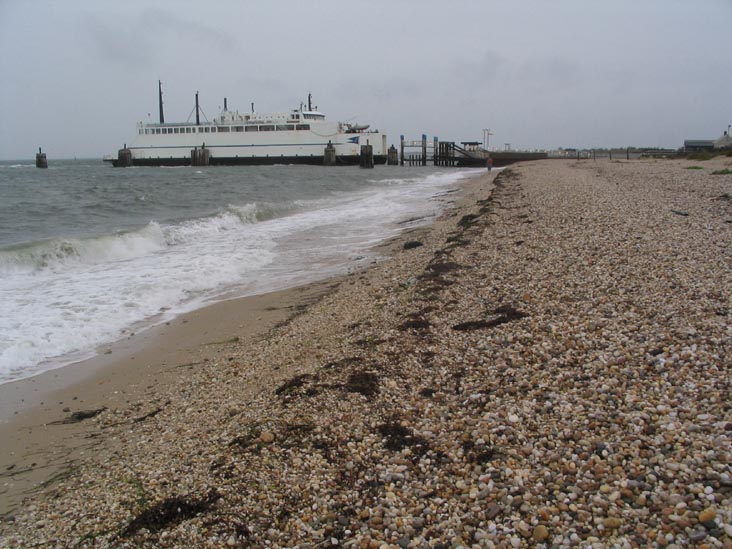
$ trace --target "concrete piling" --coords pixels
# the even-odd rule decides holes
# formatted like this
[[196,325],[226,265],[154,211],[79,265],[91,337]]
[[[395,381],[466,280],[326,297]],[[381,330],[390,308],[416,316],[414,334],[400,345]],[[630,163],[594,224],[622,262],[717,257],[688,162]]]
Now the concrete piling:
[[47,155],[43,153],[41,148],[39,147],[38,153],[36,155],[35,159],[36,167],[45,169],[48,168]]

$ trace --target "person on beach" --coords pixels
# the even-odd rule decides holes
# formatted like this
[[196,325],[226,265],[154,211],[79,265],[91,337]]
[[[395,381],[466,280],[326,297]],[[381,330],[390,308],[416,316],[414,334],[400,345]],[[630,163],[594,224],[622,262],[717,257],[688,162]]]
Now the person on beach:
[[488,158],[486,160],[486,167],[489,172],[492,170],[493,162],[492,158],[489,155]]

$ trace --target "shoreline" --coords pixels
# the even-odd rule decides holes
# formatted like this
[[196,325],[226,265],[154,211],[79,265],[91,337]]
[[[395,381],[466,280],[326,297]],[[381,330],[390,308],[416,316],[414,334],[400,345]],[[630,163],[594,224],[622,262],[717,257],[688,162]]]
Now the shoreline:
[[113,350],[108,354],[99,354],[87,360],[65,366],[0,386],[0,409],[3,420],[0,424],[0,466],[3,482],[0,486],[0,515],[11,512],[23,498],[83,457],[85,450],[94,445],[88,443],[89,427],[84,421],[60,424],[78,414],[103,409],[128,409],[140,402],[157,402],[156,387],[170,385],[178,375],[178,370],[188,364],[214,361],[234,343],[246,345],[265,337],[268,331],[279,323],[283,323],[326,293],[339,281],[337,277],[292,288],[218,302],[176,317],[170,321],[104,347]]
[[231,343],[223,353],[154,388],[154,396],[85,420],[94,451],[84,462],[30,498],[0,529],[10,547],[32,544],[160,547],[291,546],[400,547],[612,547],[685,546],[732,547],[732,411],[729,406],[729,348],[732,289],[732,181],[724,170],[732,161],[723,157],[691,171],[689,161],[543,161],[515,165],[491,182],[486,174],[463,188],[462,198],[433,223],[392,242],[393,258],[347,276],[301,313],[250,345]]
[[[214,361],[233,346],[247,346],[265,338],[270,330],[296,316],[351,276],[369,269],[379,261],[372,259],[368,265],[357,265],[346,274],[335,275],[289,288],[253,295],[217,301],[98,348],[96,356],[0,385],[0,477],[0,516],[11,513],[26,496],[49,483],[84,456],[84,452],[95,445],[88,443],[89,425],[84,421],[59,424],[71,419],[74,414],[85,414],[100,410],[129,408],[141,401],[159,401],[154,386],[167,386],[174,382],[178,369],[187,365]],[[429,229],[430,224],[406,229],[374,246],[371,251],[390,254],[412,234]],[[482,176],[461,179],[452,192],[461,195]],[[443,216],[453,206],[447,204]]]

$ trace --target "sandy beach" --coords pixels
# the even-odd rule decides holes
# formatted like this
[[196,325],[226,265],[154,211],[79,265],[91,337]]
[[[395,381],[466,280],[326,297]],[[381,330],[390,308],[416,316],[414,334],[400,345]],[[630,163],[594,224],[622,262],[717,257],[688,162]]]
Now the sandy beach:
[[54,372],[2,389],[2,423],[0,545],[58,547],[732,547],[732,354],[732,176],[712,173],[732,166],[732,157],[707,161],[671,160],[600,161],[552,160],[521,164],[468,181],[444,199],[455,202],[438,221],[385,244],[386,259],[365,270],[302,288],[219,304],[193,313],[109,349],[69,385],[54,386]]

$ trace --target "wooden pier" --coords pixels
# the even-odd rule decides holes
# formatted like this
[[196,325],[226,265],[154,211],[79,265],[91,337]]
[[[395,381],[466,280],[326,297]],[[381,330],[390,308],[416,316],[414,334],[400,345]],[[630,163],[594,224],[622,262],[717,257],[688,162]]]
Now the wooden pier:
[[431,142],[427,141],[427,137],[424,133],[421,140],[405,140],[404,135],[400,136],[400,165],[417,166],[424,166],[430,165],[445,167],[486,167],[488,159],[492,159],[492,166],[501,167],[520,161],[544,159],[549,155],[544,152],[514,151],[510,150],[502,151],[487,151],[474,142],[463,142],[459,145],[451,141],[441,141],[435,136]]

